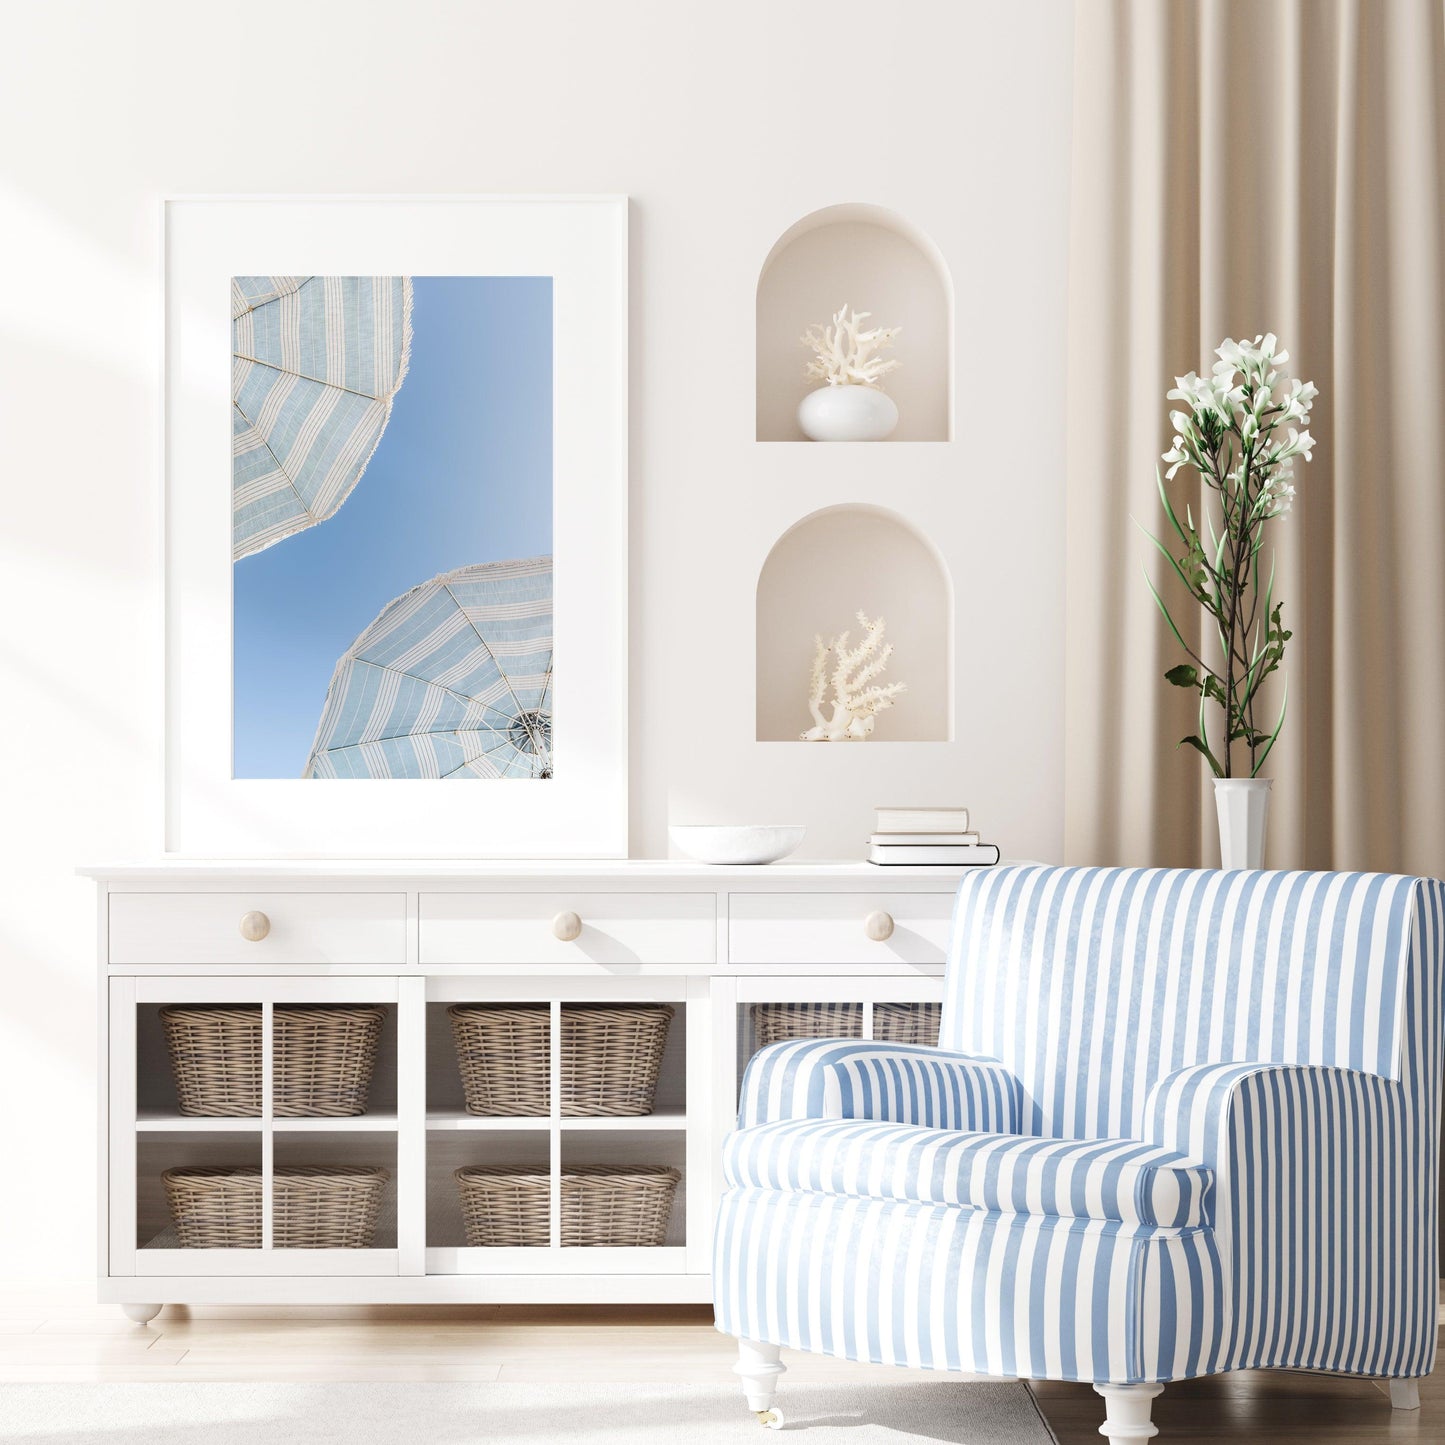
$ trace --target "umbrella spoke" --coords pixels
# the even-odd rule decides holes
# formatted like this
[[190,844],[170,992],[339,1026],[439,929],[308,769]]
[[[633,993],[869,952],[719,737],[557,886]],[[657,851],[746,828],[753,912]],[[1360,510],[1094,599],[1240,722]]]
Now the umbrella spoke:
[[283,367],[256,357],[236,352],[233,358],[285,375],[291,376],[368,400],[383,400],[388,393],[376,393],[357,390],[291,368]]
[[[469,753],[463,738],[481,736],[474,731],[441,729],[425,733],[404,734],[345,745],[327,750],[324,757],[334,766],[338,759],[353,759],[361,762],[368,776],[378,776],[368,764],[368,758],[379,749],[385,757],[395,752],[381,747],[383,743],[390,742],[415,745],[430,739],[445,739],[453,743],[461,755],[461,761],[454,766],[444,768],[434,776],[441,778],[452,777],[471,768],[477,763],[499,754],[517,756],[516,750],[508,737],[499,737],[487,747]],[[404,774],[393,773],[389,768],[379,776],[385,777],[408,776],[425,776],[419,768]],[[505,769],[498,769],[498,775],[504,774]],[[398,757],[407,751],[403,747]],[[413,746],[413,756],[417,755]]]
[[[490,646],[477,630],[466,609],[457,598],[449,585],[443,584],[445,590],[451,597],[481,643],[488,653],[499,675],[506,684],[516,710],[516,714],[519,719],[525,719],[525,710],[512,688],[510,680],[502,668]],[[532,732],[531,725],[524,721],[532,740],[534,752],[540,752],[540,741]],[[550,659],[547,667],[550,673]]]
[[[233,301],[238,294],[243,302],[239,309],[233,310],[233,322],[243,315],[248,314],[276,301],[285,295],[296,294],[316,278],[310,276],[299,278],[295,285],[285,288],[273,287],[263,293],[251,297],[245,296],[240,284],[243,278],[232,278]],[[265,279],[274,280],[278,278],[271,277]]]
[[320,520],[311,510],[301,493],[295,479],[290,476],[282,462],[254,422],[245,412],[237,401],[233,401],[233,407],[257,438],[266,452],[270,455],[275,463],[275,469],[290,485],[295,495],[298,508],[314,522]]
[[[498,709],[484,700],[458,691],[438,681],[371,659],[357,656],[354,660],[356,664],[377,669],[419,683],[428,688],[433,688],[466,705],[481,708],[501,719],[501,727],[510,727],[512,720],[510,714]],[[412,733],[397,734],[399,736],[416,735]]]
[[476,763],[482,760],[511,747],[510,740],[504,739],[493,747],[485,749],[467,758],[455,768],[441,774],[442,778],[450,777],[472,768]]

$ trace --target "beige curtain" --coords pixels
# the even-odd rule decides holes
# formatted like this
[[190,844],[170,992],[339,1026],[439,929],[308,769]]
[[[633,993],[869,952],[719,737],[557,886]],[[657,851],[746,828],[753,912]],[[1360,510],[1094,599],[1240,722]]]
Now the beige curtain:
[[1433,0],[1077,0],[1071,256],[1067,484],[1066,858],[1074,862],[1218,863],[1212,798],[1199,756],[1174,744],[1195,729],[1195,702],[1160,676],[1183,656],[1158,617],[1143,580],[1146,566],[1181,618],[1193,615],[1187,594],[1170,590],[1138,526],[1161,528],[1153,467],[1171,437],[1164,394],[1176,374],[1205,369],[1222,339],[1275,331],[1291,352],[1290,373],[1317,383],[1314,461],[1299,464],[1294,513],[1273,527],[1288,646],[1289,718],[1265,771],[1275,779],[1267,859],[1271,866],[1355,866],[1445,874],[1445,223],[1442,218],[1445,93],[1445,10]]

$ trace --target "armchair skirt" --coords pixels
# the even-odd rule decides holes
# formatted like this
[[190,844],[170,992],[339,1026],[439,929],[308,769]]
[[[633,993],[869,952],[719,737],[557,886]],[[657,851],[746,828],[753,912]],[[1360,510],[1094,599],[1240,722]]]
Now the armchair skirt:
[[812,1193],[730,1188],[721,1208],[715,1263],[718,1328],[735,1336],[859,1361],[1014,1377],[1131,1383],[1205,1373],[1218,1344],[1218,1261],[1208,1229],[1166,1229],[1112,1220],[1020,1214],[909,1201]]

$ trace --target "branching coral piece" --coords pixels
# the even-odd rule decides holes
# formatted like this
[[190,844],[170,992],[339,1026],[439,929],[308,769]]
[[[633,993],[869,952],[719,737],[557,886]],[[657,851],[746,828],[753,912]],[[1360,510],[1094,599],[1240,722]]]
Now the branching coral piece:
[[842,309],[833,315],[831,326],[811,325],[801,338],[801,343],[815,352],[814,359],[805,365],[805,377],[832,385],[861,385],[877,388],[881,377],[897,369],[901,363],[896,359],[884,359],[874,354],[891,346],[901,327],[860,330],[860,323],[872,314],[851,311],[846,302]]
[[[894,646],[882,642],[886,624],[882,617],[870,621],[861,610],[856,615],[864,634],[856,647],[848,648],[850,633],[846,631],[826,643],[820,635],[815,638],[815,654],[810,673],[809,709],[816,725],[800,736],[805,741],[850,741],[866,739],[874,729],[877,714],[893,706],[897,696],[907,689],[903,682],[869,685],[886,670]],[[830,680],[833,693],[831,718],[824,715],[825,694]],[[832,655],[834,663],[829,679],[828,660]]]

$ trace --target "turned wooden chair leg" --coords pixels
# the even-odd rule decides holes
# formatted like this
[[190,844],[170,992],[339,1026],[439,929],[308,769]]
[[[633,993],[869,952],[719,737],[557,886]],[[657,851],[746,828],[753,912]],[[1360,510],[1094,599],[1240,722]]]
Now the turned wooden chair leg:
[[765,1427],[777,1430],[783,1428],[784,1418],[782,1412],[773,1406],[777,1379],[787,1369],[780,1361],[780,1346],[739,1338],[738,1343],[739,1359],[733,1370],[741,1378],[748,1406]]
[[1389,1380],[1389,1391],[1392,1408],[1396,1410],[1411,1411],[1420,1409],[1419,1382],[1418,1378],[1399,1378]]
[[1095,1384],[1093,1388],[1105,1400],[1106,1418],[1099,1432],[1112,1445],[1128,1445],[1154,1437],[1159,1431],[1150,1418],[1153,1399],[1162,1392],[1163,1386],[1158,1384],[1115,1385],[1109,1384]]

